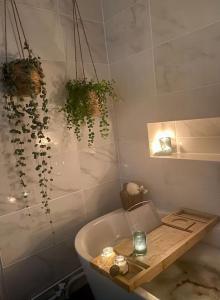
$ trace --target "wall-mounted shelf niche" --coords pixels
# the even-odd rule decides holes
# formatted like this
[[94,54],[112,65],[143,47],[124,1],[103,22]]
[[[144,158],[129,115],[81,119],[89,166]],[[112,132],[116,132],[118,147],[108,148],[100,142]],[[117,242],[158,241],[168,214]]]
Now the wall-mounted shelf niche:
[[155,158],[183,159],[209,161],[216,161],[220,162],[220,117],[218,118],[213,118],[197,119],[150,123],[147,124],[150,153],[150,157]]

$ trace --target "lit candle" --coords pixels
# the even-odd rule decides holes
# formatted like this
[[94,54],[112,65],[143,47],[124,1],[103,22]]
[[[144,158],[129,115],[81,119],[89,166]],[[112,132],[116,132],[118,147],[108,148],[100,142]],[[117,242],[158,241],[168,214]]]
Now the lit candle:
[[110,257],[115,254],[113,248],[111,247],[107,247],[103,249],[101,256],[104,257]]
[[172,148],[171,137],[163,137],[159,139],[162,151],[163,152],[166,154],[171,154],[172,152]]
[[120,269],[120,273],[125,274],[128,272],[128,264],[124,256],[120,255],[118,256],[116,256],[115,259],[114,264],[118,266]]
[[135,255],[146,255],[147,249],[146,240],[146,236],[145,232],[141,231],[138,231],[133,233],[133,239],[134,251]]

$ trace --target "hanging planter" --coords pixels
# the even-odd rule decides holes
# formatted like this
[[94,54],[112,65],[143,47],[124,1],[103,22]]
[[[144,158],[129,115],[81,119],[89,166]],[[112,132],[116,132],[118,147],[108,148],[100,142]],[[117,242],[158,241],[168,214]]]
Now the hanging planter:
[[[50,139],[46,134],[49,125],[48,104],[46,85],[44,81],[44,75],[41,63],[40,58],[35,56],[30,48],[26,37],[24,31],[16,3],[14,0],[4,0],[5,38],[5,62],[2,67],[2,78],[4,90],[4,108],[6,117],[8,118],[10,131],[10,140],[14,150],[14,154],[16,161],[16,169],[19,177],[19,181],[23,189],[23,199],[27,209],[29,206],[29,188],[27,182],[27,167],[33,166],[37,176],[42,202],[42,207],[47,215],[50,213],[49,205],[50,195],[49,197],[50,188],[50,184],[53,180],[51,177],[52,168],[50,164],[50,152],[51,148],[49,145]],[[9,3],[14,17],[12,24],[16,28],[12,28],[16,35],[16,37],[19,42],[19,49],[20,58],[10,61],[8,58],[7,35],[7,10],[8,12],[7,2]],[[31,155],[35,162],[29,161]]]
[[[66,85],[67,95],[66,101],[62,109],[64,111],[67,122],[68,128],[73,129],[78,141],[82,139],[81,132],[82,126],[87,125],[89,134],[88,135],[88,146],[93,146],[95,135],[94,127],[95,123],[95,118],[99,117],[99,123],[100,133],[103,138],[107,137],[109,133],[109,126],[108,119],[109,115],[108,108],[108,98],[115,100],[116,96],[113,85],[114,81],[99,80],[86,33],[77,2],[76,0],[72,0],[73,4],[73,31],[74,37],[75,59],[75,66],[76,70],[75,79],[68,81]],[[82,29],[93,67],[96,80],[90,80],[86,78],[85,73],[83,57],[83,52],[79,27],[80,22]],[[83,76],[79,76],[77,52],[81,63],[82,72]]]
[[26,58],[22,59],[18,59],[8,63],[3,65],[4,84],[8,94],[10,94],[13,96],[17,96],[24,97],[31,96],[32,94],[36,95],[40,94],[41,90],[43,73],[40,65],[38,60],[33,58]]

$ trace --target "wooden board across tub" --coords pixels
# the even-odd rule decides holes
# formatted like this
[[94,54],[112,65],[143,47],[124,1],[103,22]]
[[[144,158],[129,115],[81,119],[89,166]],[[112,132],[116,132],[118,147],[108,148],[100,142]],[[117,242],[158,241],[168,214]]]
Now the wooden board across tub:
[[147,234],[147,256],[133,256],[133,245],[132,238],[123,240],[118,244],[114,248],[115,253],[123,255],[127,258],[129,266],[129,272],[125,275],[119,275],[113,278],[109,275],[109,270],[113,263],[114,257],[104,261],[100,255],[91,261],[91,265],[100,272],[130,292],[139,286],[152,280],[184,254],[202,239],[206,234],[218,221],[220,217],[187,209],[186,208],[162,218],[162,225]]

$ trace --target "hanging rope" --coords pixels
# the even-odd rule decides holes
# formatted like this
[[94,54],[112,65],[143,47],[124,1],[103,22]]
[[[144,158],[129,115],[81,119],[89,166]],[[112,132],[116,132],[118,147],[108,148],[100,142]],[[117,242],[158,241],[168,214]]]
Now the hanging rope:
[[78,39],[80,54],[81,63],[82,67],[83,77],[85,80],[85,72],[84,68],[83,55],[81,41],[80,36],[79,25],[77,17],[77,14],[75,14],[76,20],[75,18],[77,31],[78,37]]
[[21,39],[21,36],[19,31],[17,18],[15,10],[13,1],[11,0],[11,4],[14,17],[16,28],[19,41],[20,47],[22,53],[22,57],[25,58],[23,46]]
[[8,60],[7,41],[7,12],[6,1],[8,0],[4,0],[4,30],[5,46],[5,61],[7,64]]
[[[30,55],[30,48],[29,50],[27,39],[24,30],[19,13],[15,0],[10,0],[10,2],[13,14],[13,19],[11,23],[13,32],[14,32],[16,41],[18,40],[17,47],[18,45],[18,51],[21,58],[21,54],[22,54],[22,58],[26,58],[25,57],[24,49],[28,51],[29,57]],[[8,53],[7,34],[7,0],[4,0],[4,24],[5,44],[5,58],[6,64],[8,61]],[[13,20],[15,24],[15,28],[14,30]],[[22,40],[22,39],[24,40],[24,45]],[[24,47],[25,45],[25,49]]]
[[[23,26],[21,20],[17,6],[15,0],[10,0],[12,1],[13,1],[13,2],[16,12],[20,26],[23,36],[25,44],[25,46],[28,46],[27,38],[26,37]],[[26,50],[28,51],[29,57],[31,53],[30,52],[29,46]]]
[[[89,53],[90,58],[92,63],[96,79],[98,82],[98,76],[97,72],[93,58],[91,49],[89,43],[84,25],[79,8],[77,1],[78,0],[72,0],[73,6],[73,22],[77,24],[74,24],[74,30],[75,30],[75,28],[77,29],[78,39],[79,44],[80,56],[82,67],[84,79],[85,79],[85,74],[83,58],[82,46],[81,41],[79,28],[78,19],[79,17],[79,20],[81,24],[86,43]],[[77,44],[76,42],[75,31],[74,32],[74,39],[75,57],[75,62],[77,62]],[[78,74],[78,71],[76,71],[76,74]],[[76,70],[77,68],[77,63],[76,64]],[[78,13],[78,17],[77,16]]]
[[75,4],[75,0],[72,0],[73,6],[73,23],[74,39],[74,47],[75,61],[75,65],[76,79],[78,78],[78,74],[77,61],[77,54],[76,39],[76,28],[75,15],[75,11],[76,7]]

